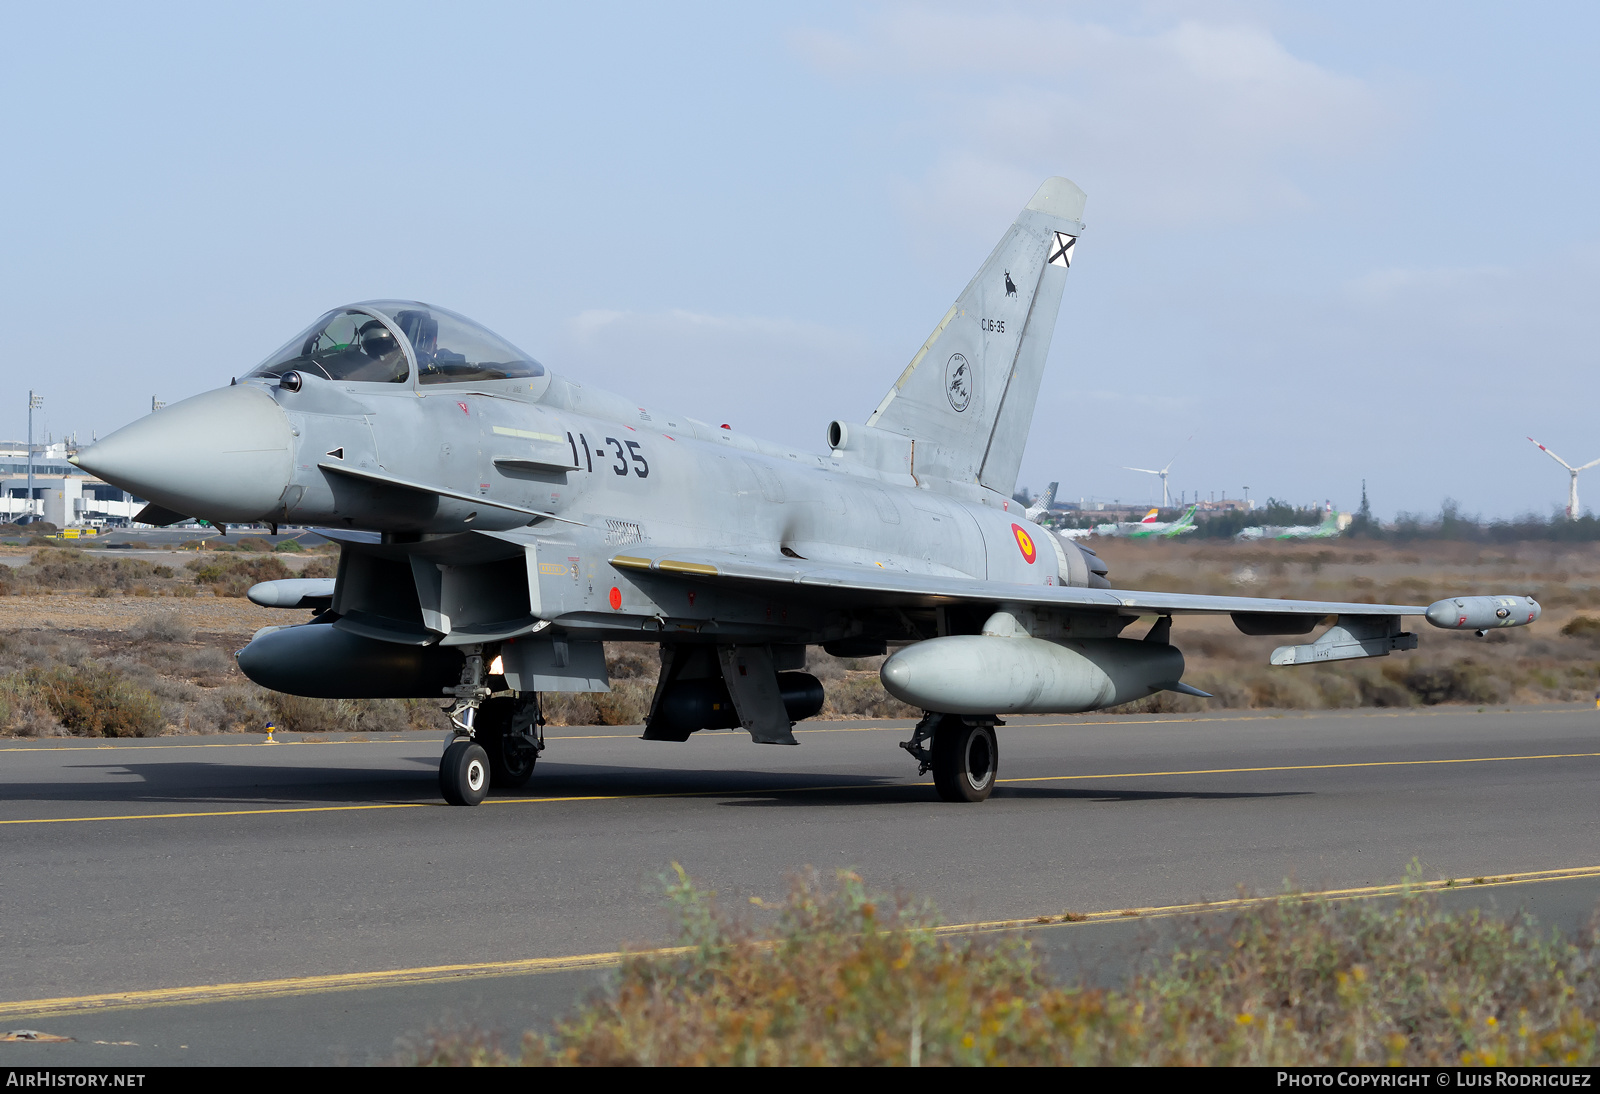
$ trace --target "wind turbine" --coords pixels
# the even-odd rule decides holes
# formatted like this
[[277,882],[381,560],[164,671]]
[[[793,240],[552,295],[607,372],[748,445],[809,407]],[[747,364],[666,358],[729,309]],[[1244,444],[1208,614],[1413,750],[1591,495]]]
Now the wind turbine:
[[1570,479],[1567,515],[1569,520],[1577,520],[1580,513],[1578,493],[1578,476],[1580,472],[1600,464],[1600,458],[1575,468],[1531,436],[1527,438],[1569,472]]
[[[1148,469],[1124,466],[1124,469],[1157,475],[1160,479],[1162,488],[1162,508],[1170,508],[1170,493],[1168,489],[1168,476],[1170,467],[1177,457],[1176,453],[1173,458],[1161,470]],[[1184,446],[1192,439],[1192,435],[1184,442]],[[1180,445],[1180,454],[1183,447]]]

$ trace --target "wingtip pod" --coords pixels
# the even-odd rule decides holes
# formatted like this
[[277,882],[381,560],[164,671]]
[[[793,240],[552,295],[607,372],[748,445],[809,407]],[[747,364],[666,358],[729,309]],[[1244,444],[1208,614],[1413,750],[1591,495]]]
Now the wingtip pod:
[[1538,619],[1542,613],[1542,607],[1530,596],[1466,596],[1449,598],[1435,602],[1426,610],[1426,618],[1430,624],[1441,629],[1481,631],[1496,628],[1527,625]]
[[309,608],[330,606],[334,594],[336,579],[302,579],[282,579],[258,583],[249,588],[246,595],[251,602],[264,607],[287,608]]
[[1070,180],[1063,177],[1052,177],[1045,180],[1027,205],[1026,209],[1081,223],[1086,203],[1086,193]]

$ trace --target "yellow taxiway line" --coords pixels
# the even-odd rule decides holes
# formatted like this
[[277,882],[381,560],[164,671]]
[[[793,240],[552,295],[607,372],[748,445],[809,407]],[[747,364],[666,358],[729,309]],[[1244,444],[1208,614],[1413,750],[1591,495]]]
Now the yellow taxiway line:
[[1588,758],[1600,757],[1600,752],[1584,753],[1523,755],[1461,758],[1354,762],[1321,764],[1247,767],[1157,772],[1128,772],[1108,774],[1082,774],[1067,776],[1024,777],[997,779],[997,784],[1054,781],[1216,774],[1299,771],[1484,763],[1494,763],[1521,760],[1542,760]]
[[[997,784],[1012,784],[1213,775],[1241,773],[1262,773],[1494,763],[1525,761],[1600,758],[1600,752],[1357,762],[1326,764],[1259,766],[1230,768],[1102,773],[1082,773],[997,779]],[[921,781],[755,788],[749,789],[669,791],[628,794],[572,795],[488,799],[484,805],[496,806],[700,797],[731,797],[778,794],[881,790],[925,786]],[[114,821],[126,821],[436,808],[441,806],[438,802],[391,802],[338,805],[285,807],[72,817],[23,818],[0,820],[0,826],[69,824]]]
[[[665,957],[688,952],[689,947],[660,948],[490,962],[453,964],[198,985],[86,995],[0,1002],[0,1019],[55,1016],[90,1011],[204,1003],[340,991],[467,978],[497,977],[613,967],[630,957]],[[1077,914],[1069,912],[1016,919],[977,921],[937,927],[937,934],[1009,931],[1052,926],[1164,918],[1239,910],[1287,899],[1303,901],[1369,899],[1463,888],[1493,887],[1600,877],[1600,865],[1479,877],[1466,882],[1455,879],[1346,888],[1266,897],[1248,897],[1210,902],[1106,910]]]

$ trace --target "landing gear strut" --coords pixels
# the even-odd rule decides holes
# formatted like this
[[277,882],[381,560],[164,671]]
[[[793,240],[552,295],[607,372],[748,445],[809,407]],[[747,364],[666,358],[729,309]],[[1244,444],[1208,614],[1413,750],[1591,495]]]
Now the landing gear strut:
[[[998,748],[994,727],[1002,723],[993,716],[965,716],[927,712],[915,728],[912,739],[900,745],[919,762],[919,776],[932,769],[936,791],[943,800],[954,802],[979,802],[987,799],[994,787],[998,764]],[[931,751],[922,745],[931,738]]]
[[446,713],[458,733],[443,754],[439,774],[441,794],[449,804],[475,806],[482,802],[490,789],[516,789],[526,784],[545,745],[542,729],[544,722],[536,693],[493,692],[487,685],[482,646],[464,646],[465,662],[460,684],[443,691],[456,700]]
[[477,715],[475,739],[487,753],[492,787],[497,790],[521,788],[530,780],[540,753],[545,747],[542,729],[544,723],[536,692],[524,695],[493,697],[483,702]]

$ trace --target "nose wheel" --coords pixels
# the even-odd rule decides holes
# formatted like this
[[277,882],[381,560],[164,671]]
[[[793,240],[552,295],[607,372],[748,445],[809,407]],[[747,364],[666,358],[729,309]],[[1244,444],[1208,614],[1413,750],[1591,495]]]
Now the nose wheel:
[[483,747],[468,738],[457,738],[447,747],[441,761],[439,778],[441,794],[448,804],[460,806],[475,806],[481,803],[487,795],[491,777],[489,757]]
[[525,785],[531,777],[540,751],[544,748],[543,723],[537,695],[493,691],[487,686],[482,646],[465,647],[465,660],[461,684],[443,690],[456,700],[447,714],[458,735],[446,749],[441,760],[439,777],[441,794],[449,805],[476,806],[483,801],[490,788],[513,789]]

